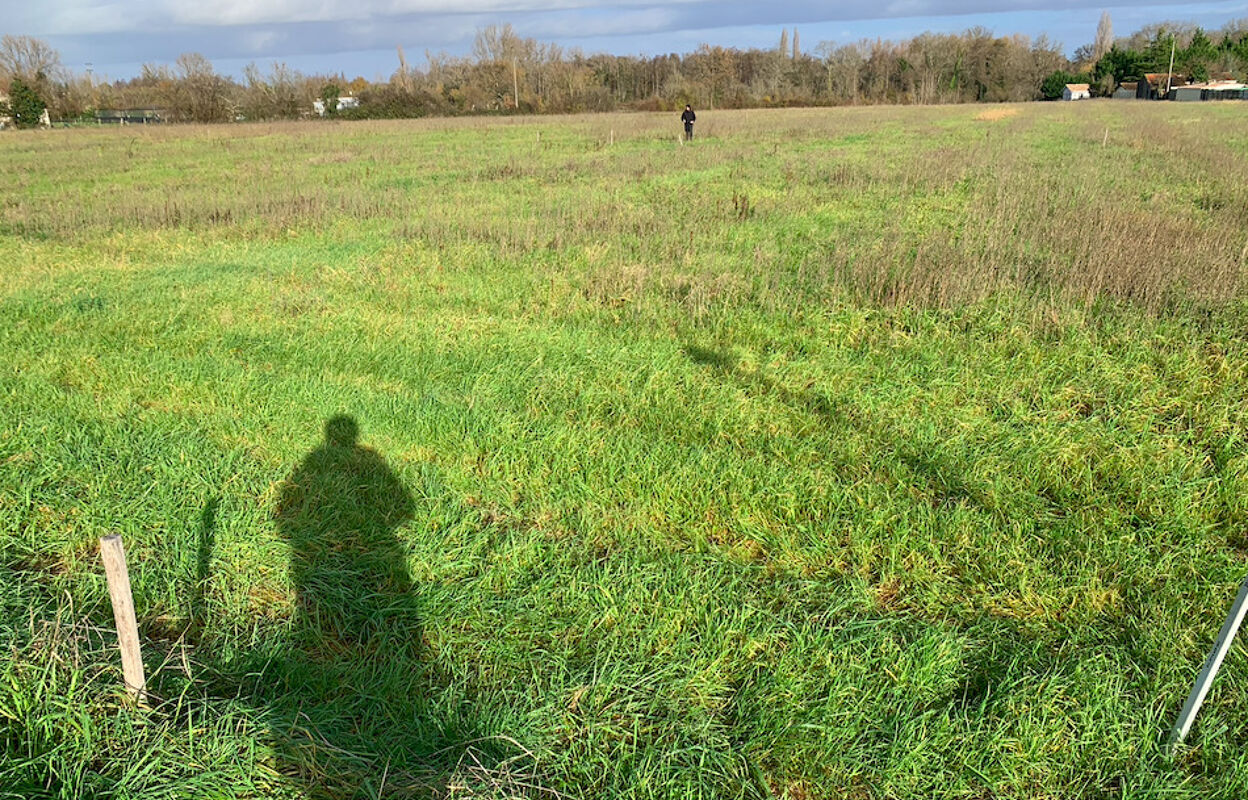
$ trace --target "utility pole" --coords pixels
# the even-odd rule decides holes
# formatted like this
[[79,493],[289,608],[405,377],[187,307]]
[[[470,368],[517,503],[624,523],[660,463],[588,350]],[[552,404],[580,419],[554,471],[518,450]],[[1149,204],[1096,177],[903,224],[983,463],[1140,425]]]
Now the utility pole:
[[517,69],[517,59],[513,57],[513,97],[516,111],[519,112],[518,78]]
[[1167,99],[1172,87],[1173,68],[1175,57],[1175,52],[1177,45],[1177,37],[1172,36],[1172,51],[1167,78],[1166,95]]

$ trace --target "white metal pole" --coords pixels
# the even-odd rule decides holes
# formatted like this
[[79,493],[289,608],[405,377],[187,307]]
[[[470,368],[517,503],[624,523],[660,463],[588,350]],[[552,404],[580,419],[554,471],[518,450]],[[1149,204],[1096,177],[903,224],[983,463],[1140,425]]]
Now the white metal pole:
[[1168,70],[1167,81],[1166,98],[1162,99],[1167,99],[1172,87],[1172,83],[1174,63],[1177,44],[1177,38],[1172,37],[1172,52]]
[[1236,634],[1248,611],[1248,579],[1245,579],[1239,590],[1237,597],[1199,676],[1179,715],[1170,735],[1170,745],[1181,743],[1186,736],[1209,691],[1213,680],[1230,648]]

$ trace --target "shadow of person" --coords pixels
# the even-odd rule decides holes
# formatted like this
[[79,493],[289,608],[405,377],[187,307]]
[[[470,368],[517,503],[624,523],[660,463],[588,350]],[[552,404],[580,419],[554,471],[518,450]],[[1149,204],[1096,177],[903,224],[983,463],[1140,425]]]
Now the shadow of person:
[[409,601],[413,589],[405,552],[395,531],[413,515],[413,497],[376,451],[358,444],[358,426],[352,418],[338,415],[326,422],[324,442],[309,454],[282,484],[275,516],[278,531],[290,545],[290,573],[296,592],[296,618],[292,645],[325,658],[342,649],[373,651],[383,646],[390,655],[410,652],[420,641],[419,625]]
[[441,668],[422,626],[422,602],[434,603],[411,577],[402,529],[419,511],[411,493],[378,452],[359,443],[359,426],[349,416],[335,416],[325,424],[325,437],[280,484],[273,517],[276,529],[289,546],[289,573],[295,596],[290,622],[281,633],[260,625],[248,644],[213,657],[218,641],[211,616],[212,572],[220,497],[211,497],[200,514],[188,592],[188,630],[203,651],[201,659],[209,696],[243,703],[271,753],[261,747],[254,755],[277,770],[282,788],[294,787],[302,798],[443,797],[473,786],[499,786],[501,780],[531,781],[533,756],[508,737],[484,732],[499,727],[497,697],[484,697],[475,685],[473,665],[444,656]]
[[276,528],[290,546],[290,575],[295,591],[294,619],[282,652],[268,664],[269,721],[284,774],[301,779],[311,796],[376,796],[404,786],[408,792],[436,791],[426,758],[445,738],[422,710],[433,680],[424,658],[424,640],[417,593],[409,572],[407,553],[396,532],[415,513],[412,495],[377,452],[358,443],[359,427],[351,417],[335,416],[325,425],[325,438],[282,483],[275,511]]

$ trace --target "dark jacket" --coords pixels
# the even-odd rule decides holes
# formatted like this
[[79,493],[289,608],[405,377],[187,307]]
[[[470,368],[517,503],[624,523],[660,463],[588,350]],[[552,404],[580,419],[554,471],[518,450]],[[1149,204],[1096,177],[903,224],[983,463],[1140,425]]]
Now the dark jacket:
[[686,124],[692,124],[696,120],[696,116],[694,112],[690,109],[686,109],[681,116],[681,121]]

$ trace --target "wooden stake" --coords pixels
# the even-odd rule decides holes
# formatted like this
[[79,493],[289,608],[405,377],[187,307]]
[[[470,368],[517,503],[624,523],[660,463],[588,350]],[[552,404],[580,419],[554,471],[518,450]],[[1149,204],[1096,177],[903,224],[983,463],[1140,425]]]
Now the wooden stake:
[[609,146],[613,146],[614,142],[614,131],[615,130],[611,129],[609,135]]
[[136,617],[122,539],[118,534],[100,537],[101,554],[105,569],[122,659],[124,680],[131,697],[141,703],[146,702],[145,679],[140,650]]
[[1248,612],[1248,578],[1242,585],[1202,670],[1171,731],[1169,742],[1171,746],[1183,742],[1200,708],[1245,616]]

